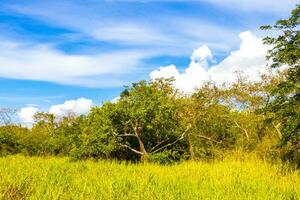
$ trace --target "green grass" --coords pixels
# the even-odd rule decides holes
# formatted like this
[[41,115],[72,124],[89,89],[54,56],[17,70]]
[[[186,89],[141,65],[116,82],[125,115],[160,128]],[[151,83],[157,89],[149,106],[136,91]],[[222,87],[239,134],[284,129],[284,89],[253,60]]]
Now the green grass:
[[282,166],[276,165],[270,165],[258,159],[249,159],[246,161],[240,161],[232,159],[227,159],[223,161],[210,163],[200,162],[187,162],[171,166],[162,166],[151,164],[140,165],[109,162],[95,162],[91,161],[75,162],[70,162],[65,158],[46,158],[15,156],[8,156],[10,157],[0,158],[0,199],[34,199],[38,200],[49,199],[103,199],[107,200],[112,199],[143,199],[147,200],[156,199],[168,200],[169,199],[186,199],[190,200],[197,199],[273,199],[300,199],[300,179],[299,172],[295,171],[288,172],[282,169]]

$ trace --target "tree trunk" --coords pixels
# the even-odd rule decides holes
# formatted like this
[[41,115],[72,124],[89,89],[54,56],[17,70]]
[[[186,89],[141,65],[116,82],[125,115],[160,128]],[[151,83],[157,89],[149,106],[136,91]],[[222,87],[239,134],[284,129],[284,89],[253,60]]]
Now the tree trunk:
[[138,141],[140,150],[141,153],[142,151],[143,155],[141,157],[141,162],[144,162],[142,163],[148,162],[149,155],[145,148],[144,144],[143,143],[143,142],[139,136],[137,136]]
[[140,133],[141,129],[139,129],[137,125],[134,127],[134,131],[139,144],[140,153],[141,151],[143,155],[141,155],[141,162],[144,163],[148,162],[149,160],[149,154],[146,150],[143,142],[140,136]]
[[141,158],[141,162],[143,163],[147,163],[149,160],[149,155],[150,154],[146,153],[142,155]]
[[190,157],[190,160],[194,160],[195,159],[195,155],[193,146],[190,134],[189,133],[187,138],[188,140],[188,149]]

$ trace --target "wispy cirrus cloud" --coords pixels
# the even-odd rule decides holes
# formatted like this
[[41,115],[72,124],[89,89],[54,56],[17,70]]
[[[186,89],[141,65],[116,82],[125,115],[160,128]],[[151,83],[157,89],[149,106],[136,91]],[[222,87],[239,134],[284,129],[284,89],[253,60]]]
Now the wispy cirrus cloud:
[[[96,40],[122,45],[123,48],[128,48],[137,47],[145,49],[159,49],[162,54],[169,55],[187,55],[187,52],[199,45],[201,43],[210,43],[215,50],[223,51],[235,47],[236,43],[228,42],[235,35],[241,30],[230,27],[226,27],[208,20],[198,15],[192,15],[173,12],[164,13],[164,9],[152,6],[148,8],[148,12],[142,12],[143,7],[135,6],[131,6],[126,4],[118,5],[118,3],[108,2],[99,3],[92,1],[85,5],[79,4],[75,2],[62,0],[57,2],[33,1],[29,1],[23,4],[11,4],[7,6],[7,10],[37,19],[46,23],[60,27],[67,28],[79,34],[90,37]],[[157,8],[157,13],[153,8]],[[217,35],[215,33],[223,33]]]
[[[161,16],[149,15],[135,17],[134,15],[114,5],[109,5],[113,8],[111,12],[107,12],[105,5],[91,1],[89,6],[76,3],[76,1],[61,1],[57,2],[39,1],[28,1],[21,3],[4,5],[6,11],[25,16],[50,25],[70,30],[75,38],[74,40],[80,42],[80,36],[89,37],[96,42],[101,41],[118,46],[108,51],[96,51],[91,54],[72,54],[58,49],[55,44],[36,41],[19,41],[11,37],[0,37],[0,77],[27,80],[47,81],[56,83],[92,87],[119,87],[136,80],[129,79],[129,74],[136,74],[143,70],[144,66],[151,65],[145,61],[160,56],[187,56],[190,50],[207,43],[215,51],[226,51],[233,48],[234,44],[233,39],[238,31],[200,19],[196,19],[190,16],[181,16],[177,14],[170,16],[162,14]],[[64,39],[59,39],[56,43],[65,43]]]
[[152,53],[137,51],[118,51],[101,53],[94,55],[77,55],[67,54],[54,48],[50,45],[45,45],[31,44],[1,39],[0,46],[0,76],[6,78],[47,81],[65,84],[79,85],[93,87],[97,87],[118,86],[124,84],[124,79],[120,78],[120,77],[135,71],[137,67],[142,66],[142,59],[147,57]]
[[[93,87],[118,87],[134,80],[127,78],[132,74],[136,75],[136,80],[141,78],[137,74],[146,66],[154,67],[151,59],[164,56],[183,57],[188,56],[191,50],[206,44],[216,55],[226,55],[234,49],[238,48],[238,40],[236,36],[241,32],[252,28],[250,23],[246,20],[250,12],[255,13],[263,8],[267,12],[274,12],[279,8],[285,9],[293,6],[296,1],[292,0],[288,3],[280,0],[276,1],[224,0],[207,0],[181,1],[180,5],[186,4],[179,8],[175,1],[164,4],[165,0],[155,1],[100,1],[88,0],[86,4],[76,1],[59,0],[61,1],[30,0],[22,2],[12,1],[0,6],[1,12],[29,18],[50,26],[66,29],[71,32],[69,36],[73,37],[79,44],[82,38],[88,38],[93,42],[103,42],[103,46],[108,45],[115,46],[108,51],[96,51],[91,54],[72,54],[68,51],[60,50],[53,44],[33,40],[25,42],[16,41],[13,37],[0,38],[0,77],[18,79],[47,81],[57,83]],[[60,38],[57,43],[66,44],[65,40]],[[207,8],[211,9],[214,16],[208,13]],[[142,4],[138,2],[151,2],[148,4]],[[253,14],[252,20],[257,18]],[[227,9],[231,10],[229,15]],[[134,2],[129,4],[125,2]]]

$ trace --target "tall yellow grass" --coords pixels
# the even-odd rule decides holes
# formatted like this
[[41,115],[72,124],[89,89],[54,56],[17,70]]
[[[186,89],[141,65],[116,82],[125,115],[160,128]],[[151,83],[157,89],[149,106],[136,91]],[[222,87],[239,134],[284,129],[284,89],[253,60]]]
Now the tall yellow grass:
[[0,158],[0,199],[32,199],[37,200],[52,199],[102,199],[107,200],[114,199],[118,200],[121,199],[143,199],[148,200],[157,199],[166,200],[185,199],[189,200],[198,199],[256,199],[300,199],[300,179],[299,172],[283,170],[282,166],[278,165],[270,165],[258,159],[253,158],[249,158],[243,161],[232,159],[209,163],[201,162],[186,162],[170,166],[163,166],[151,164],[131,164],[102,161],[98,162],[89,161],[75,162],[69,162],[67,158],[55,158],[51,157],[47,158],[15,156],[11,156],[4,158]]

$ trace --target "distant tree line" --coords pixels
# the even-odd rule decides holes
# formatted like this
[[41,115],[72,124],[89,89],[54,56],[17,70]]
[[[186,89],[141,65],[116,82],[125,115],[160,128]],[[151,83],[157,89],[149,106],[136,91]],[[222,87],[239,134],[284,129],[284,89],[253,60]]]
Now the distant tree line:
[[213,159],[222,158],[224,152],[239,150],[247,152],[255,152],[265,158],[274,159],[280,158],[300,166],[300,38],[299,28],[300,12],[300,5],[293,10],[290,18],[286,20],[280,20],[273,26],[263,26],[262,29],[277,29],[281,34],[274,38],[268,37],[264,39],[265,43],[273,45],[267,57],[271,62],[271,69],[285,66],[285,70],[281,72],[263,74],[260,81],[253,82],[244,77],[242,73],[238,73],[236,81],[229,84],[217,85],[211,82],[206,82],[192,94],[187,95],[175,89],[172,85],[174,79],[158,79],[154,81],[141,81],[125,88],[117,102],[105,102],[102,106],[93,107],[88,115],[77,116],[72,113],[62,117],[56,117],[51,114],[42,112],[35,115],[35,122],[31,128],[22,127],[11,123],[16,110],[4,109],[0,110],[0,156],[19,153],[27,155],[46,155],[69,156],[74,160],[91,158],[98,159],[113,159],[133,161],[168,163],[183,160]]

